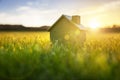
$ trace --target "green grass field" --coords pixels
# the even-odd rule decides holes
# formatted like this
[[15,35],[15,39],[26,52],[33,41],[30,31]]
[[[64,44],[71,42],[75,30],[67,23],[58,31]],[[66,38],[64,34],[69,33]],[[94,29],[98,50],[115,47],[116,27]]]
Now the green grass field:
[[100,33],[87,33],[87,39],[83,46],[82,47],[78,46],[72,46],[59,44],[55,43],[54,45],[51,44],[48,32],[0,32],[0,80],[120,80],[120,33],[108,33],[104,34]]

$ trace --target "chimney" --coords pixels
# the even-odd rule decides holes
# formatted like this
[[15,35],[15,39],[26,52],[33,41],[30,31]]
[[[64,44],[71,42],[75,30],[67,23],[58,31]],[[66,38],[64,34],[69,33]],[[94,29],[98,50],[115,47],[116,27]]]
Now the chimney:
[[80,23],[80,16],[76,15],[72,16],[72,21],[77,24],[79,25]]

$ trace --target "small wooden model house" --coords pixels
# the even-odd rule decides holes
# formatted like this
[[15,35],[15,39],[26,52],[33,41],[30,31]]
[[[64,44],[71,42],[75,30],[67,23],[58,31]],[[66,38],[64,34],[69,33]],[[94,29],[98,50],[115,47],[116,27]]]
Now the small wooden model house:
[[83,43],[85,41],[86,37],[86,30],[84,26],[80,23],[80,16],[76,15],[72,16],[63,15],[49,28],[50,34],[50,38],[53,43],[57,41],[63,43],[67,43],[65,42],[69,43],[67,42],[74,43]]

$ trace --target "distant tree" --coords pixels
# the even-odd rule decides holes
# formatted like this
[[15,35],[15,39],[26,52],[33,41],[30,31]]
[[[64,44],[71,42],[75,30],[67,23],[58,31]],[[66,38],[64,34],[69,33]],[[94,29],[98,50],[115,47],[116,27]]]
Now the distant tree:
[[113,25],[112,28],[117,28],[117,25]]
[[112,28],[120,28],[120,25],[113,25]]

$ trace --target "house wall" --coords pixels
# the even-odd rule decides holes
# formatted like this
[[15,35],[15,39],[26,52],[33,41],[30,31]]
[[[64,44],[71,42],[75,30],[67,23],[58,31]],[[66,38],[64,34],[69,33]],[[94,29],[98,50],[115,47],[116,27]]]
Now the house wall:
[[69,22],[70,21],[63,17],[53,26],[52,27],[52,28],[50,32],[50,37],[52,42],[55,42],[57,40],[63,43],[66,42],[80,42],[81,40],[81,36],[84,31],[80,31],[77,27]]

